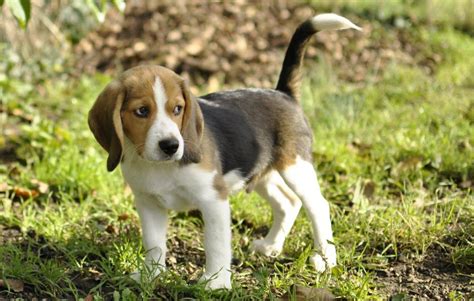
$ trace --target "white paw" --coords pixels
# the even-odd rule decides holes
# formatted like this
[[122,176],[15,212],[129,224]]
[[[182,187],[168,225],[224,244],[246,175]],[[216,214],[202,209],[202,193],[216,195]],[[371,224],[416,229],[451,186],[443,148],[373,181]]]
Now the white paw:
[[231,281],[231,273],[227,271],[222,271],[220,272],[212,275],[205,273],[203,274],[199,280],[199,282],[206,282],[206,289],[214,290],[217,289],[230,289],[232,288]]
[[279,244],[273,243],[269,243],[264,239],[257,239],[252,242],[252,247],[250,248],[254,251],[269,257],[274,257],[278,256],[281,252],[283,247]]
[[326,251],[324,257],[317,253],[310,257],[310,261],[311,263],[314,267],[317,272],[321,273],[327,270],[329,270],[337,264],[336,253],[335,247],[332,245],[330,245],[326,247]]

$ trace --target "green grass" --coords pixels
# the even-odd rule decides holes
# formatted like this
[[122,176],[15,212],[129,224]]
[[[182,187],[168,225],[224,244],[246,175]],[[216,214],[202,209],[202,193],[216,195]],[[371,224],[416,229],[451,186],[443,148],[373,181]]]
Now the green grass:
[[[474,95],[474,41],[463,33],[450,29],[431,30],[421,28],[415,37],[435,48],[442,45],[443,62],[432,75],[426,75],[420,68],[400,65],[395,62],[383,71],[383,79],[356,85],[335,79],[328,64],[318,64],[314,73],[308,75],[303,88],[303,105],[314,129],[314,156],[323,192],[330,201],[339,265],[329,273],[317,275],[306,262],[312,246],[309,224],[304,213],[300,214],[280,258],[270,259],[249,252],[249,242],[265,232],[271,221],[270,207],[256,195],[239,194],[231,198],[233,215],[233,252],[239,263],[234,269],[233,290],[209,292],[192,281],[198,278],[203,260],[202,237],[202,221],[193,214],[172,214],[168,244],[173,262],[169,271],[160,276],[156,283],[146,282],[140,285],[131,281],[126,275],[142,264],[144,252],[141,246],[139,225],[132,198],[126,191],[119,171],[108,174],[105,167],[105,156],[87,128],[86,115],[97,94],[109,79],[103,76],[66,81],[44,80],[40,95],[34,86],[0,76],[1,95],[8,112],[21,110],[20,118],[9,116],[3,124],[19,128],[20,134],[4,137],[17,145],[18,162],[0,165],[0,182],[7,182],[9,186],[36,189],[34,179],[48,184],[49,190],[33,198],[19,199],[12,188],[0,193],[0,230],[14,229],[16,238],[4,238],[0,246],[0,269],[2,278],[22,280],[29,295],[0,287],[0,296],[11,297],[24,296],[84,298],[90,293],[95,299],[134,300],[145,298],[179,299],[185,297],[200,299],[274,300],[285,293],[295,296],[295,287],[302,286],[327,288],[335,295],[349,299],[387,299],[388,295],[376,273],[392,266],[402,259],[419,266],[434,252],[441,254],[463,275],[473,269],[473,223],[474,213],[472,189],[474,153],[473,103]],[[454,290],[444,297],[459,300],[461,293]],[[29,114],[34,116],[28,124],[20,121]]]

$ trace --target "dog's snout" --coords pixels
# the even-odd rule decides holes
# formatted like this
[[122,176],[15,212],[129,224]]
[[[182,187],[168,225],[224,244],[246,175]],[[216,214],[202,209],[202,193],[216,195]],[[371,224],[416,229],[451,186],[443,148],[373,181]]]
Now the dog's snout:
[[173,155],[178,150],[179,146],[179,142],[177,139],[172,138],[168,139],[165,139],[158,142],[160,148],[165,154],[169,155]]

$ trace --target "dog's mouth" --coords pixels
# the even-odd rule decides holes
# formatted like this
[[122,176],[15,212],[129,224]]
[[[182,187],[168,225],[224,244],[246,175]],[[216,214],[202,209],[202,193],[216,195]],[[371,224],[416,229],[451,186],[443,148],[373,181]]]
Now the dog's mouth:
[[146,161],[150,162],[151,163],[172,163],[177,162],[181,160],[183,156],[182,154],[175,153],[170,155],[157,151],[151,156],[150,156],[145,153],[140,154],[140,157]]

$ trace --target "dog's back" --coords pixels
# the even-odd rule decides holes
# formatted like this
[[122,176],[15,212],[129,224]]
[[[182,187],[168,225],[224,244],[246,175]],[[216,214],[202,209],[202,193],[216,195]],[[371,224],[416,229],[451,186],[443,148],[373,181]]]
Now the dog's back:
[[266,171],[284,163],[290,157],[300,156],[306,159],[310,159],[312,138],[311,130],[306,121],[301,108],[290,96],[277,90],[265,89],[240,89],[231,91],[217,92],[200,97],[199,103],[204,116],[206,127],[211,131],[214,142],[219,149],[223,174],[233,170],[239,170],[240,175],[250,183],[255,177],[259,177]]
[[200,97],[199,102],[204,118],[206,126],[212,133],[212,137],[219,150],[223,175],[233,170],[238,170],[241,176],[246,179],[248,184],[262,176],[271,169],[280,170],[293,163],[295,158],[299,157],[307,161],[311,161],[312,134],[311,129],[305,117],[299,104],[299,93],[301,78],[301,69],[305,51],[308,43],[312,36],[319,31],[329,29],[359,28],[346,19],[333,14],[323,14],[303,22],[296,30],[291,40],[286,53],[277,85],[275,89],[243,89],[213,93]]

